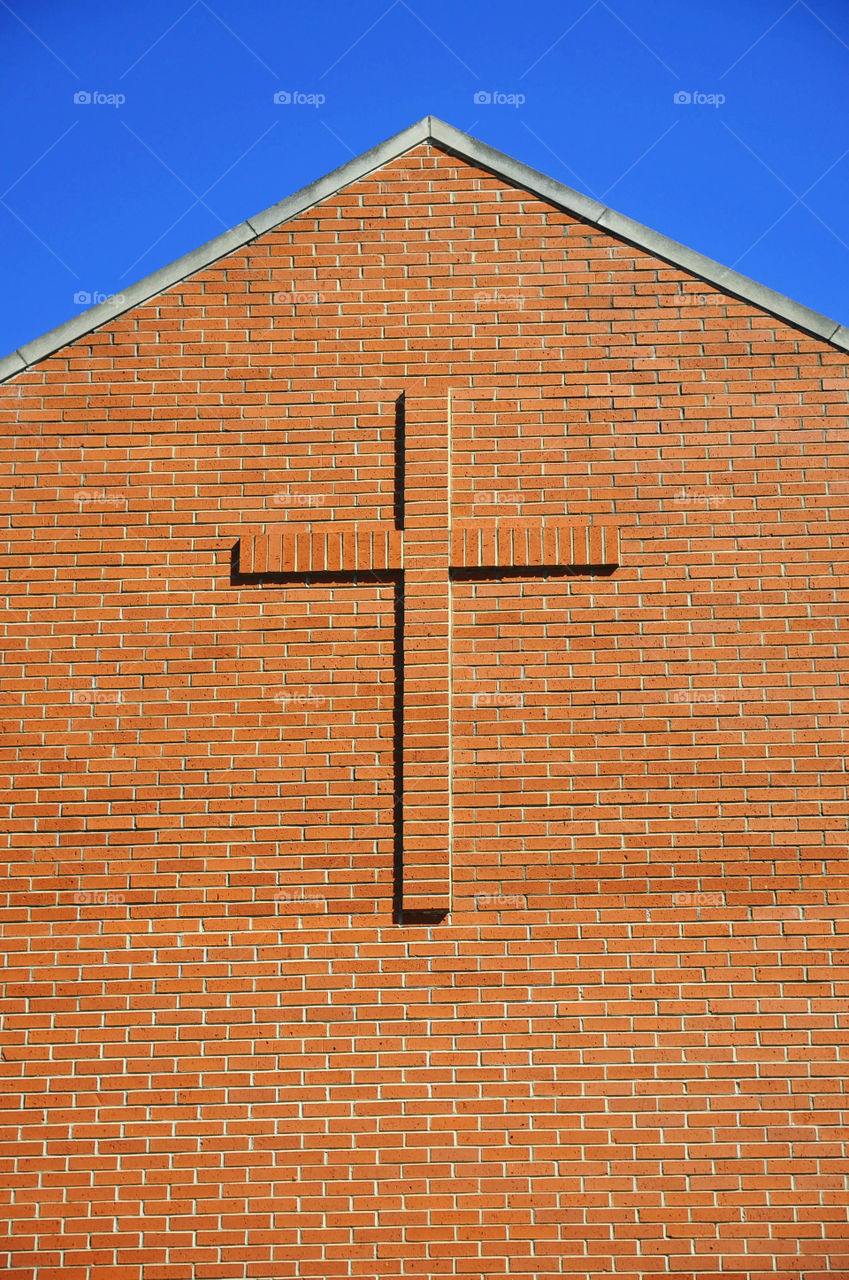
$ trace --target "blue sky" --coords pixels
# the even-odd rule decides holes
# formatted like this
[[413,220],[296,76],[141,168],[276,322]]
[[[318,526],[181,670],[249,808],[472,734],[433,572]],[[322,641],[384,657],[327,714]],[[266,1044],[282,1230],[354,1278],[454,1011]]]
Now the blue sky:
[[113,294],[430,113],[648,225],[844,323],[849,323],[849,8],[838,0],[690,0],[522,0],[359,0],[303,5],[270,0],[148,0],[135,6],[95,0],[76,6],[54,0],[0,0],[1,98],[5,127],[0,173],[3,287],[0,356],[80,312],[88,297]]

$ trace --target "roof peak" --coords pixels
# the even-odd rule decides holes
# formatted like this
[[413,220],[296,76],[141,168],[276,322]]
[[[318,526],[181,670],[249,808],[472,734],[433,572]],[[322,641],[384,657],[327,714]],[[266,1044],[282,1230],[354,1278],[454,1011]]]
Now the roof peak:
[[659,233],[524,164],[438,119],[429,115],[286,198],[123,290],[118,301],[111,299],[94,306],[0,359],[0,381],[12,376],[138,305],[333,195],[346,186],[424,142],[433,142],[444,150],[488,170],[512,184],[529,191],[583,221],[599,227],[806,332],[849,352],[849,328]]

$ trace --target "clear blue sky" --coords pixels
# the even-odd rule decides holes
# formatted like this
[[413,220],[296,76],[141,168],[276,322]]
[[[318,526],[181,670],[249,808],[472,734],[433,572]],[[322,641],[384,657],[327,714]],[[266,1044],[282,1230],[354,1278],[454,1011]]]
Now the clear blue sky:
[[[393,0],[325,0],[311,4],[271,0],[146,0],[142,5],[110,1],[0,0],[4,137],[0,174],[3,284],[0,356],[80,312],[80,295],[113,294],[430,113],[603,202],[844,323],[849,322],[849,9],[844,0],[652,0]],[[275,94],[302,95],[313,101],[274,102]]]

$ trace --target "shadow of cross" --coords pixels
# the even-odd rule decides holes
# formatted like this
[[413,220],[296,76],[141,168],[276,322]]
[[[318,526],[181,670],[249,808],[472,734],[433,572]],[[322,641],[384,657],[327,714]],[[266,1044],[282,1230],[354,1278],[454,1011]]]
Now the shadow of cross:
[[452,872],[452,579],[546,576],[553,572],[610,572],[618,562],[618,531],[614,526],[551,516],[521,519],[452,520],[451,429],[451,391],[430,388],[408,405],[402,395],[396,404],[394,522],[343,522],[330,517],[319,521],[283,523],[265,535],[241,538],[234,551],[233,583],[315,584],[338,581],[366,586],[381,581],[395,584],[394,917],[401,924],[439,921],[450,909]]

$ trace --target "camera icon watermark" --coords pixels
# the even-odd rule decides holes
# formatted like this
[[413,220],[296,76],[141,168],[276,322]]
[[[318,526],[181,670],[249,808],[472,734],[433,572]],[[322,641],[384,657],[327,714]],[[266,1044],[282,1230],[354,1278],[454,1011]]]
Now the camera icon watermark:
[[73,100],[75,105],[106,105],[119,108],[126,103],[126,96],[121,93],[105,93],[95,90],[91,91],[79,90],[74,93]]
[[677,91],[673,96],[674,105],[709,105],[718,108],[726,102],[726,96],[721,93],[704,93],[697,91],[690,92],[686,91]]
[[491,105],[521,107],[526,101],[526,96],[521,93],[507,93],[500,91],[477,91],[473,96],[474,105]]
[[304,105],[319,108],[326,102],[326,96],[321,93],[305,93],[298,91],[287,91],[283,90],[273,93],[273,101],[275,105]]
[[672,905],[676,907],[704,906],[715,907],[724,905],[724,894],[720,892],[681,892],[672,894]]

